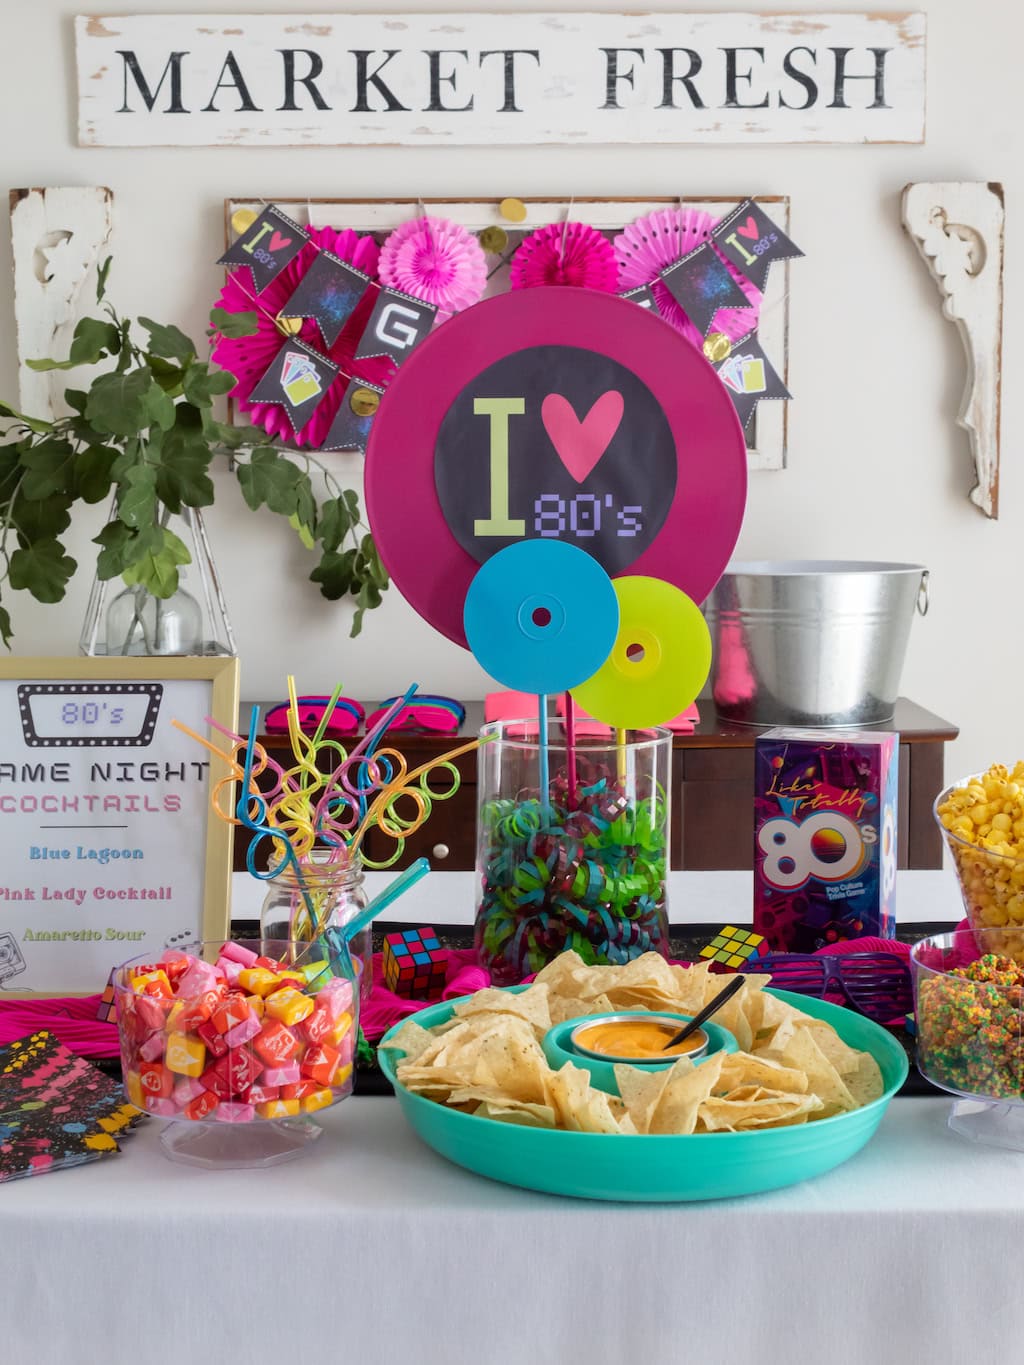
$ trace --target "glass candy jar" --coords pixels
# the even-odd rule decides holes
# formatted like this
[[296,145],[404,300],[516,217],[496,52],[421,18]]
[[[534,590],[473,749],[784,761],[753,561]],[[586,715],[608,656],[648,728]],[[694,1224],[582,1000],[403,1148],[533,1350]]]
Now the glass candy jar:
[[[261,950],[268,957],[279,957],[282,949],[290,940],[309,938],[309,916],[306,900],[307,893],[321,929],[341,929],[362,912],[368,904],[362,862],[358,855],[339,862],[328,862],[331,850],[317,848],[303,864],[301,885],[293,865],[287,865],[268,882],[260,918]],[[366,1000],[372,989],[372,929],[368,925],[347,944],[360,982],[360,997]]]
[[547,748],[547,792],[542,792],[541,753],[536,722],[508,721],[486,726],[482,734],[495,736],[478,751],[477,892],[475,939],[479,959],[497,985],[510,985],[535,972],[565,949],[573,949],[587,962],[621,964],[649,950],[668,954],[667,889],[671,734],[663,729],[630,730],[620,745],[613,730],[586,721],[587,735],[578,735],[571,772],[564,741],[553,737]]

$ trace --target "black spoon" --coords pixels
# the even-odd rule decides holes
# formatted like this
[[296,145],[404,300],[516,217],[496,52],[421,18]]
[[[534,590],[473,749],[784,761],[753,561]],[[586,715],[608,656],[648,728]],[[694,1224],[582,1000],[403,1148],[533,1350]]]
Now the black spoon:
[[712,1016],[719,1009],[745,984],[745,978],[737,974],[705,1007],[663,1046],[662,1051],[666,1050],[687,1038]]

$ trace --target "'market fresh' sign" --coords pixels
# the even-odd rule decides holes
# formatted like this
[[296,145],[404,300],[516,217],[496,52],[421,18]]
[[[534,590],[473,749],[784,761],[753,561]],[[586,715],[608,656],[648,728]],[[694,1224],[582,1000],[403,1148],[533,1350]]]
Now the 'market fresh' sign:
[[432,145],[797,142],[919,142],[924,140],[925,26],[924,14],[515,14],[81,16],[76,19],[80,143],[107,146],[202,145]]

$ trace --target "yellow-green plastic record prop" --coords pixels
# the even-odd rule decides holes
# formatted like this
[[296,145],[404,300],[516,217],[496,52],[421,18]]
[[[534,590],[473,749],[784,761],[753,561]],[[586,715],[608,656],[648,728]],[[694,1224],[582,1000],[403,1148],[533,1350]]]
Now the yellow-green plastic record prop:
[[699,607],[682,591],[661,579],[635,575],[619,577],[611,582],[619,601],[619,627],[615,643],[605,663],[588,679],[571,690],[579,705],[601,722],[622,729],[655,726],[676,716],[696,699],[708,676],[711,663],[711,643],[708,628]]

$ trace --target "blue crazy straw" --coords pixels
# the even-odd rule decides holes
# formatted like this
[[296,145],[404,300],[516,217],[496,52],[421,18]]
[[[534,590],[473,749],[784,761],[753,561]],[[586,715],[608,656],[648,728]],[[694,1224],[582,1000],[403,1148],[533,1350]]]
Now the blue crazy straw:
[[[404,695],[391,707],[378,725],[372,736],[367,738],[365,755],[370,758],[383,738],[388,728],[397,715],[407,706],[418,689],[418,683],[413,683]],[[362,790],[359,798],[360,812],[360,819],[365,818],[367,806],[366,797]],[[360,767],[357,781],[361,789],[367,774],[367,767],[364,762]]]
[[421,857],[413,863],[370,902],[358,916],[348,923],[337,928],[328,928],[323,932],[330,953],[348,952],[348,944],[384,910],[432,870],[426,857]]
[[342,932],[346,942],[350,941],[375,918],[403,894],[431,871],[428,859],[422,856],[413,863],[372,900],[360,914],[344,926]]
[[[250,841],[246,856],[247,871],[258,880],[269,881],[280,875],[286,866],[291,866],[305,903],[314,937],[319,918],[314,908],[301,867],[290,838],[283,831],[266,824],[266,802],[258,792],[251,791],[255,741],[258,725],[259,707],[253,706],[245,753],[242,788],[236,807],[236,815],[240,823],[257,837]],[[279,864],[262,874],[255,865],[255,857],[258,846],[265,837],[278,841],[284,852]]]
[[549,752],[548,699],[545,694],[538,695],[539,797],[542,806],[547,806],[549,799]]

